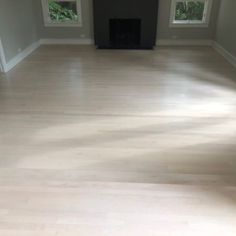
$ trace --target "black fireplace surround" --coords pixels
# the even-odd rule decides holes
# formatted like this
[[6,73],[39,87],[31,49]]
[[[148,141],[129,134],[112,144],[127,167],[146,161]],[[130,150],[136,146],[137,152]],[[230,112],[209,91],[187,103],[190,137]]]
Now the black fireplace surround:
[[155,46],[156,38],[157,20],[158,4],[158,0],[94,0],[94,29],[95,43],[98,48],[105,49],[113,48],[116,49],[151,49]]

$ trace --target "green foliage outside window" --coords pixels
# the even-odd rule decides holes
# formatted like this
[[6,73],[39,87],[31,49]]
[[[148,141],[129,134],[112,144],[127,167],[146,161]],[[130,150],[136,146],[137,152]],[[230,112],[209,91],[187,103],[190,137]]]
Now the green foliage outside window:
[[76,6],[76,2],[70,2],[66,1],[62,2],[52,1],[53,0],[49,1],[49,9],[50,17],[52,21],[61,22],[73,21],[77,21],[78,20],[78,16]]
[[176,7],[176,13],[175,20],[193,20],[202,21],[203,17],[204,9],[205,5],[204,2],[198,1],[180,1],[182,2],[177,2]]

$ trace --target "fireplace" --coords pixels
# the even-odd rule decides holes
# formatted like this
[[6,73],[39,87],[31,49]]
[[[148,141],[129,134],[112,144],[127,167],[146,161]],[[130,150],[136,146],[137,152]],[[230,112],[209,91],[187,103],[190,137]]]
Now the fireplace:
[[135,49],[140,47],[141,29],[141,19],[110,19],[109,23],[110,39],[110,44],[112,48],[131,48]]
[[157,22],[158,4],[158,0],[94,0],[94,30],[95,44],[97,48],[106,49],[112,48],[117,49],[151,49],[155,46],[156,40]]

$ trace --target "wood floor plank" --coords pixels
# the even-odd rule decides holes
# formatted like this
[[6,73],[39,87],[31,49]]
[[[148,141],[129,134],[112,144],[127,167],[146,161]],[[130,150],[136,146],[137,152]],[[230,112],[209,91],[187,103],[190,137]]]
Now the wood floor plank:
[[0,75],[0,236],[163,236],[236,235],[236,70],[210,47],[159,47],[152,51],[126,50],[97,50],[91,46],[62,46],[42,46],[6,75]]

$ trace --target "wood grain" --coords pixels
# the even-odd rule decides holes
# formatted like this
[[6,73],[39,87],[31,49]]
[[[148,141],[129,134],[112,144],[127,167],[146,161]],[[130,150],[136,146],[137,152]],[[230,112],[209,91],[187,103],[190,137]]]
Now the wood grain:
[[236,235],[236,70],[211,48],[205,47],[160,47],[153,51],[97,50],[90,46],[43,46],[6,75],[0,75],[0,236],[163,236]]

